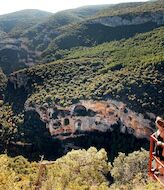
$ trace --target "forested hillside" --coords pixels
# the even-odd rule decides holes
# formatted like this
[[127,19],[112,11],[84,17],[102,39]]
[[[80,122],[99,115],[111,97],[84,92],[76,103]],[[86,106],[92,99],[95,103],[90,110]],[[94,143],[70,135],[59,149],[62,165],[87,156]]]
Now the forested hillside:
[[5,15],[1,15],[0,18],[0,31],[6,32],[6,33],[11,35],[12,36],[17,36],[21,34],[24,30],[28,29],[32,26],[40,22],[49,17],[52,13],[36,10],[21,10],[23,11],[18,11],[14,13],[10,13]]
[[30,48],[39,50],[43,50],[46,49],[51,42],[51,40],[52,40],[58,36],[62,35],[64,26],[68,26],[72,24],[82,22],[94,15],[101,10],[108,6],[103,5],[97,6],[88,6],[75,9],[72,9],[64,11],[59,12],[50,17],[46,21],[41,23],[26,31],[23,36],[28,38]]
[[62,50],[58,51],[55,56],[62,58],[59,61],[44,65],[39,65],[35,67],[12,74],[15,77],[23,74],[28,79],[27,88],[30,88],[30,97],[26,100],[31,104],[37,102],[56,101],[58,98],[60,104],[65,106],[81,99],[103,99],[114,98],[125,102],[132,108],[139,112],[152,112],[158,114],[162,114],[164,110],[162,106],[160,106],[163,102],[163,85],[164,80],[163,76],[164,70],[163,64],[164,59],[163,55],[164,49],[163,43],[164,39],[164,28],[162,27],[145,34],[138,35],[133,38],[104,44],[90,48],[82,48],[62,51]]
[[[84,46],[94,46],[106,42],[123,39],[124,38],[129,38],[133,36],[138,33],[142,33],[150,31],[155,28],[159,26],[164,24],[163,18],[164,8],[163,6],[164,4],[163,0],[162,1],[143,3],[129,3],[114,5],[109,6],[109,8],[105,8],[86,20],[77,24],[72,24],[74,25],[62,27],[62,33],[57,36],[53,40],[49,45],[47,49],[46,48],[42,56],[53,54],[59,49],[69,49],[73,47]],[[46,61],[50,61],[47,58]]]
[[[9,112],[15,126],[15,131],[9,130],[10,138],[16,141],[21,141],[24,143],[32,143],[37,151],[30,150],[33,158],[38,157],[39,152],[43,154],[47,157],[55,156],[62,154],[62,146],[59,141],[53,142],[50,137],[44,123],[39,118],[39,116],[35,109],[37,105],[42,105],[47,104],[51,107],[56,105],[64,107],[77,103],[81,100],[104,100],[113,99],[124,103],[130,108],[138,113],[142,113],[144,117],[152,121],[152,128],[154,121],[151,115],[163,115],[163,102],[164,70],[163,63],[164,59],[163,54],[164,48],[163,44],[164,28],[161,27],[150,32],[137,35],[130,39],[106,43],[90,48],[83,48],[68,50],[61,50],[57,52],[62,60],[42,65],[38,65],[34,67],[16,72],[10,75],[5,94],[5,102],[9,102],[10,106],[2,105],[2,109],[7,110],[1,120],[4,122],[8,118],[7,113]],[[97,134],[91,133],[88,143],[83,143],[85,139],[77,138],[75,142],[82,147],[86,145],[106,146],[112,143],[114,136],[110,137],[111,141],[106,144],[106,139],[109,138],[102,135],[101,140],[97,138]],[[131,151],[137,149],[141,146],[148,148],[148,144],[147,140],[142,146],[142,141],[138,141],[137,145],[136,139],[131,136],[126,137],[118,134],[117,138],[118,143],[122,137],[120,145],[114,150],[123,150],[125,142],[133,138],[133,142],[127,151]],[[55,149],[52,153],[52,147],[57,145],[61,151]],[[6,135],[2,143],[4,147],[8,135]],[[111,156],[111,160],[118,152],[114,151]],[[26,149],[24,149],[22,154],[27,155]],[[12,149],[9,144],[9,149],[13,155]],[[49,143],[49,149],[46,147]],[[18,155],[19,149],[16,150]]]
[[140,13],[140,14],[144,12],[145,13],[151,11],[149,12],[159,11],[163,11],[164,7],[163,0],[158,0],[156,1],[150,1],[145,3],[143,2],[138,3],[140,2],[132,3],[127,3],[114,5],[97,13],[96,17],[102,17],[118,15],[129,14],[133,14]]
[[[79,189],[83,190],[87,189],[104,190],[127,189],[132,190],[145,189],[149,190],[154,189],[162,190],[162,187],[157,183],[147,179],[147,170],[148,152],[143,150],[141,151],[135,152],[126,156],[122,152],[115,160],[113,166],[108,161],[106,153],[104,149],[99,150],[99,152],[96,148],[92,147],[86,151],[87,150],[74,150],[70,152],[65,156],[59,159],[52,163],[47,162],[43,162],[43,165],[47,163],[47,167],[42,170],[39,176],[39,164],[35,162],[30,163],[25,159],[21,156],[13,158],[10,158],[5,155],[0,156],[1,169],[0,178],[1,182],[0,187],[2,189],[6,189],[11,187],[15,187],[17,189],[31,189],[40,188],[41,190],[58,189],[68,189],[75,190]],[[113,184],[110,183],[114,180]]]
[[[62,11],[54,14],[37,10],[25,10],[0,16],[0,154],[0,189],[34,189],[51,190],[55,189],[70,190],[101,190],[116,189],[120,190],[157,189],[162,189],[160,185],[149,179],[147,173],[149,142],[149,135],[155,131],[155,120],[157,116],[163,117],[164,111],[164,0],[143,2],[125,3],[114,5],[102,5],[88,6]],[[48,161],[37,162],[43,158]]]
[[0,83],[1,81],[0,86],[0,95],[1,97],[5,89],[7,81],[7,78],[4,74],[0,68]]
[[[59,58],[57,56],[54,60],[54,56],[59,49],[69,49],[80,46],[89,47],[108,42],[125,38],[127,39],[134,36],[138,33],[142,33],[150,31],[164,24],[163,15],[164,14],[163,7],[163,0],[155,2],[137,3],[132,3],[113,5],[87,6],[80,8],[63,11],[54,14],[46,13],[35,10],[23,11],[10,14],[5,16],[1,16],[0,21],[2,20],[2,29],[0,32],[0,37],[4,37],[0,44],[0,56],[6,58],[1,60],[0,65],[4,73],[9,74],[14,71],[40,63],[51,62]],[[10,18],[12,18],[12,26],[10,22]],[[29,14],[29,17],[25,16]]]

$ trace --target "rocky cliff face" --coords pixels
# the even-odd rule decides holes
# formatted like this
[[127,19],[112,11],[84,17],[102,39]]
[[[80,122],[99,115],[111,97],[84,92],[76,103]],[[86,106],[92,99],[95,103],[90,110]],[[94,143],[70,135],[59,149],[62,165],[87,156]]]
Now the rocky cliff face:
[[148,13],[144,12],[142,13],[138,13],[127,15],[112,16],[106,17],[101,17],[93,20],[93,23],[100,23],[107,26],[114,27],[119,26],[136,25],[142,24],[150,22],[155,23],[158,25],[163,25],[164,23],[164,12],[162,11],[158,11],[160,12],[152,12]]
[[[61,139],[72,138],[81,135],[86,132],[97,131],[103,132],[110,131],[114,131],[113,126],[118,125],[121,133],[125,133],[132,134],[138,138],[148,138],[153,132],[151,120],[145,119],[143,115],[135,112],[130,109],[122,102],[117,101],[113,100],[101,101],[93,101],[82,101],[77,104],[74,104],[67,108],[60,107],[56,105],[49,105],[46,103],[42,105],[38,105],[34,108],[39,115],[41,119],[46,125],[50,132],[53,137]],[[30,86],[29,83],[31,79],[27,76],[25,72],[17,72],[10,75],[9,81],[12,85],[15,90],[19,91],[22,87],[25,92],[28,92]],[[151,119],[155,116],[151,112],[148,117]],[[26,103],[26,107],[28,110],[30,109]]]
[[[39,159],[39,155],[45,155],[45,159],[56,158],[62,155],[73,149],[89,148],[90,146],[94,146],[98,148],[105,148],[110,157],[111,161],[118,155],[118,152],[123,152],[128,153],[138,150],[142,147],[148,150],[149,144],[148,137],[154,131],[149,120],[144,118],[141,114],[138,114],[129,109],[125,104],[113,100],[103,101],[91,101],[82,101],[77,104],[74,104],[69,107],[65,108],[54,105],[49,105],[46,103],[42,105],[37,105],[34,107],[26,107],[24,114],[24,122],[19,129],[21,132],[23,140],[22,154],[27,157],[29,156],[35,159]],[[17,139],[11,142],[11,147],[18,147],[22,139]],[[11,148],[10,154],[15,155],[15,149]],[[17,154],[20,154],[19,147]],[[27,145],[27,149],[23,148]]]
[[115,126],[119,127],[120,133],[132,134],[138,138],[148,138],[150,134],[152,134],[153,130],[150,124],[150,120],[144,118],[142,114],[138,114],[127,108],[125,104],[121,102],[119,102],[112,100],[107,101],[82,101],[78,104],[72,106],[66,109],[55,106],[48,106],[48,104],[44,104],[44,105],[36,108],[36,110],[40,116],[42,121],[46,123],[47,128],[49,129],[51,135],[55,138],[61,139],[61,140],[69,138],[73,138],[79,136],[84,135],[85,132],[89,132],[96,131],[102,132],[113,131]]
[[[47,159],[51,157],[56,158],[60,155],[62,155],[72,149],[87,148],[91,146],[94,146],[98,148],[104,147],[107,151],[112,159],[120,152],[129,152],[140,149],[142,147],[148,149],[149,144],[148,139],[150,134],[154,132],[151,121],[147,119],[141,114],[136,113],[130,109],[122,102],[112,100],[102,101],[82,101],[67,108],[61,107],[55,104],[50,104],[36,105],[32,107],[28,106],[27,98],[30,88],[31,79],[26,76],[26,72],[16,72],[10,76],[9,82],[13,92],[9,99],[12,103],[13,109],[19,113],[19,110],[24,113],[24,121],[21,125],[19,134],[24,134],[23,138],[25,143],[29,143],[33,145],[32,151],[23,153],[26,155],[34,155],[34,157],[44,154]],[[35,150],[39,150],[37,154]],[[20,139],[16,140],[21,141]]]
[[9,81],[13,86],[15,90],[21,88],[22,87],[27,88],[27,85],[29,78],[24,72],[19,72],[11,74],[8,80],[9,80]]
[[30,66],[37,63],[37,56],[41,53],[33,51],[32,51],[28,48],[26,43],[26,39],[22,38],[17,38],[19,39],[13,38],[8,38],[1,40],[0,45],[0,66],[4,72],[5,74],[9,74],[13,72],[14,71]]

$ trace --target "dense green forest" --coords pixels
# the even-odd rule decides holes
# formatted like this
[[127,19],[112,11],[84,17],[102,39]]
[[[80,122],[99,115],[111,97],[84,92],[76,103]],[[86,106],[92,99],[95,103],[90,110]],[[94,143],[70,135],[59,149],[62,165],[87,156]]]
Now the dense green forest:
[[163,107],[159,106],[163,103],[163,86],[164,78],[163,71],[164,55],[163,57],[164,48],[163,44],[164,38],[164,28],[161,27],[150,32],[138,35],[127,40],[122,40],[104,44],[90,48],[82,48],[69,50],[62,50],[55,52],[54,58],[62,59],[55,62],[31,68],[14,73],[11,75],[19,75],[19,73],[23,73],[26,77],[30,79],[28,84],[30,89],[28,96],[27,103],[32,104],[50,101],[57,101],[62,105],[67,105],[82,99],[103,99],[114,98],[126,102],[131,107],[139,112],[151,112],[152,108],[154,113],[159,114],[163,113]]
[[[99,152],[96,148],[92,147],[86,151],[87,150],[73,150],[66,155],[60,158],[54,162],[48,165],[40,171],[40,164],[35,162],[30,163],[26,159],[21,156],[13,158],[10,158],[5,155],[0,156],[1,169],[0,178],[1,182],[0,189],[22,189],[26,190],[38,188],[44,190],[56,189],[59,190],[63,189],[78,190],[84,190],[88,189],[93,190],[123,189],[132,190],[144,189],[151,190],[155,189],[162,190],[162,188],[159,184],[147,179],[147,170],[148,152],[144,150],[140,151],[137,151],[126,156],[122,152],[114,161],[112,166],[108,160],[107,155],[104,149],[99,150]],[[114,183],[111,184],[112,180]]]
[[132,17],[136,17],[140,15],[148,17],[151,17],[152,11],[156,13],[163,12],[163,0],[155,2],[147,3],[128,3],[115,5],[93,6],[84,7],[74,10],[62,11],[55,14],[45,21],[37,25],[35,25],[31,28],[25,31],[22,37],[28,38],[28,44],[29,48],[35,50],[48,52],[49,55],[49,49],[54,52],[58,49],[64,49],[81,46],[91,46],[105,42],[113,40],[118,40],[122,38],[130,37],[137,33],[145,32],[151,30],[156,27],[156,23],[151,22],[137,27],[133,25],[128,27],[125,26],[113,28],[99,24],[94,24],[94,20],[106,17],[115,15],[119,15],[123,18],[127,18],[131,20]]
[[162,1],[143,3],[126,3],[114,5],[111,5],[99,11],[91,17],[87,17],[87,19],[79,23],[71,22],[70,25],[63,26],[58,28],[58,35],[55,36],[49,44],[47,48],[44,49],[43,57],[45,57],[45,54],[55,53],[59,49],[69,49],[73,47],[84,46],[94,46],[101,43],[115,40],[119,40],[123,38],[128,38],[133,36],[137,33],[141,33],[149,31],[158,26],[154,21],[150,21],[143,24],[137,25],[134,24],[130,25],[123,25],[115,27],[111,27],[107,25],[103,25],[101,22],[95,23],[95,20],[103,18],[107,19],[110,16],[120,16],[121,19],[126,19],[130,21],[134,18],[139,16],[147,18],[152,17],[152,13],[157,13],[155,14],[163,13],[164,8],[163,5],[163,0]]

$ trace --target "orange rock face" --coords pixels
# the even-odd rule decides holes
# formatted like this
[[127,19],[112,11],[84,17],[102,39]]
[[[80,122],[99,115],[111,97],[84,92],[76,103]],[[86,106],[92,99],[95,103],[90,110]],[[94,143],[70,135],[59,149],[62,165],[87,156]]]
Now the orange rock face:
[[47,105],[45,109],[38,109],[41,118],[47,125],[52,136],[58,138],[63,139],[70,138],[76,136],[83,135],[84,132],[95,131],[99,131],[104,132],[109,131],[113,131],[114,124],[119,124],[119,128],[121,133],[128,133],[132,134],[133,133],[136,137],[141,138],[149,137],[150,134],[152,134],[153,130],[150,125],[150,121],[144,118],[142,114],[138,114],[126,107],[126,105],[121,102],[110,100],[107,101],[81,101],[79,104],[73,105],[68,108],[60,108],[60,109],[56,106],[52,108],[47,107]]

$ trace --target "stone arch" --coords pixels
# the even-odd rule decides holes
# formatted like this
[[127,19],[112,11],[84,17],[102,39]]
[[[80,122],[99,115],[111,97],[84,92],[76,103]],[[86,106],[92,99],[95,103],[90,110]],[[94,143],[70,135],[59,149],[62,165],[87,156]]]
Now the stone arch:
[[72,109],[72,115],[79,116],[86,116],[87,114],[87,110],[85,106],[81,105],[77,105],[73,107],[75,108]]
[[82,122],[79,118],[77,121],[76,119],[75,126],[76,131],[77,130],[81,130]]
[[53,126],[53,130],[54,129],[61,127],[61,122],[59,121],[55,121],[53,124],[52,128]]

